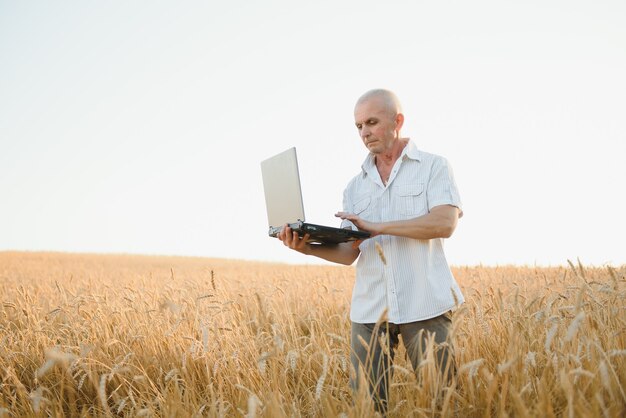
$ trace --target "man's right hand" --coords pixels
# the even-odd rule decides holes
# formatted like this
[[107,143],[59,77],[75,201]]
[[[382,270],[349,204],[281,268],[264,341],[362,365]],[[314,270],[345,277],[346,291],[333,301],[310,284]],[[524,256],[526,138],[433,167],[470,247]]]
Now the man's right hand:
[[308,242],[310,235],[305,233],[304,237],[300,238],[297,232],[293,231],[286,223],[283,228],[276,237],[282,241],[284,245],[294,250],[304,254],[309,254],[310,245]]

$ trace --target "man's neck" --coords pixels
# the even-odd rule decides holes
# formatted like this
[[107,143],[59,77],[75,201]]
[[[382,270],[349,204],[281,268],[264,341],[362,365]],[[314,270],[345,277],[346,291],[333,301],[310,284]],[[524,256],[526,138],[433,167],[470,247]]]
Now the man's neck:
[[393,166],[402,153],[403,150],[407,144],[409,139],[407,138],[398,138],[394,143],[391,149],[382,153],[376,155],[375,157],[376,167],[389,167]]

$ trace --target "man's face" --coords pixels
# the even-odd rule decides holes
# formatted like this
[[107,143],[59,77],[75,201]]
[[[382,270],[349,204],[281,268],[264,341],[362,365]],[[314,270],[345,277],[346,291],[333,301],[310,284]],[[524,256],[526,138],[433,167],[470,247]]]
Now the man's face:
[[379,154],[391,150],[397,136],[396,127],[397,129],[396,115],[384,105],[383,101],[376,98],[372,98],[356,105],[355,110],[355,125],[364,144],[372,154]]

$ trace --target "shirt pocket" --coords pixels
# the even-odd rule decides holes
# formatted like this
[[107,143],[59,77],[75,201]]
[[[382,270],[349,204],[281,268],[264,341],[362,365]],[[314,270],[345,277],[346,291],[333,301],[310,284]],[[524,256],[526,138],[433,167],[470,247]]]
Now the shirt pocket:
[[414,184],[409,184],[399,185],[397,190],[398,202],[398,211],[400,216],[404,218],[409,218],[424,215],[427,211],[427,204],[426,193],[424,193],[424,183],[416,183]]
[[365,197],[358,198],[353,206],[353,213],[362,217],[367,215],[369,211],[368,210],[370,206],[371,202],[371,197],[367,196],[363,196]]

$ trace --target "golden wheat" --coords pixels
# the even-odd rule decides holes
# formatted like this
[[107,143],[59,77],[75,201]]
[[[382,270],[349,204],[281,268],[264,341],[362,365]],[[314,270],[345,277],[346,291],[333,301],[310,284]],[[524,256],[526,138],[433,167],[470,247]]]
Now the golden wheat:
[[[354,271],[352,267],[300,266],[199,258],[85,255],[0,252],[0,417],[45,416],[140,416],[359,417],[374,416],[367,393],[353,394],[349,387],[349,303]],[[468,301],[454,313],[453,330],[457,367],[457,384],[445,388],[435,372],[432,345],[415,375],[401,345],[396,356],[390,403],[390,416],[447,417],[535,416],[540,417],[621,417],[626,413],[626,267],[589,267],[571,263],[566,267],[461,267],[453,269]]]

